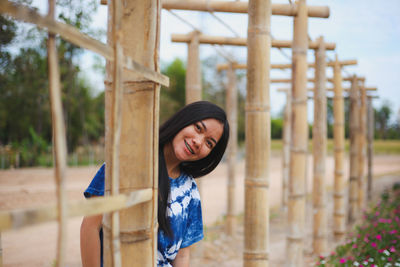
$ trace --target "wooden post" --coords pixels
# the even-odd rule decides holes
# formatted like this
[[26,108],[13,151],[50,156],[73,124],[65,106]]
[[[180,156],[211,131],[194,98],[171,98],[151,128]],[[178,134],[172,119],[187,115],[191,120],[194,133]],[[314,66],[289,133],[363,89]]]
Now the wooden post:
[[346,212],[345,197],[346,183],[344,177],[344,159],[345,139],[344,116],[344,101],[342,84],[341,65],[336,54],[334,69],[334,78],[333,76],[334,86],[333,111],[334,115],[334,166],[334,191],[333,196],[334,196],[333,229],[334,236],[336,241],[342,241],[345,235],[346,229]]
[[298,0],[298,13],[294,20],[294,32],[292,54],[292,91],[291,142],[290,172],[289,185],[288,217],[287,256],[287,266],[303,266],[303,250],[305,223],[305,205],[306,163],[308,140],[307,105],[307,69],[308,27],[307,8],[305,0]]
[[286,102],[284,112],[283,127],[282,140],[283,144],[282,167],[282,208],[285,213],[287,212],[288,199],[289,191],[289,175],[290,153],[290,141],[291,131],[290,127],[291,121],[291,90],[286,90],[285,95],[286,93]]
[[[61,97],[60,72],[59,74],[58,55],[56,45],[55,35],[49,32],[48,37],[48,58],[49,80],[50,99],[52,119],[53,136],[53,140],[54,172],[56,185],[58,212],[58,231],[57,254],[57,266],[60,267],[65,265],[67,240],[67,220],[68,216],[67,211],[67,197],[65,179],[65,172],[67,165],[67,150],[65,130],[64,120]],[[55,0],[48,0],[49,7],[48,16],[54,19],[55,15]]]
[[248,41],[247,58],[248,62],[247,77],[246,118],[246,131],[245,191],[244,240],[243,266],[248,267],[268,266],[268,259],[269,205],[268,201],[269,179],[270,141],[270,104],[269,91],[271,35],[270,37],[271,0],[250,0],[248,4]]
[[[122,73],[123,79],[123,96],[120,108],[122,117],[120,144],[118,159],[119,159],[119,193],[128,193],[138,189],[152,189],[153,193],[152,200],[121,211],[119,213],[120,226],[119,235],[121,243],[121,266],[156,266],[157,238],[157,210],[158,166],[158,133],[159,85],[125,69]],[[120,30],[114,28],[113,23],[115,19],[115,1],[108,1],[109,18],[108,33],[108,43],[111,47],[115,47],[115,41],[122,40],[123,57],[129,57],[138,63],[159,73],[159,36],[160,0],[132,0],[124,2],[123,9],[131,11],[123,14]],[[114,66],[113,62],[107,62],[106,71],[106,174],[106,195],[110,195],[114,191],[111,180],[113,167],[113,163],[117,161],[113,156],[113,132],[118,130],[114,128],[112,111],[118,107],[113,106],[113,92],[119,79],[114,76]],[[112,214],[105,214],[103,221],[104,243],[104,266],[112,266],[113,262],[112,239]],[[123,36],[123,40],[119,39]]]
[[359,114],[358,143],[358,176],[357,174],[358,180],[358,209],[361,213],[365,208],[366,202],[366,188],[365,175],[364,168],[365,170],[366,152],[366,136],[367,132],[366,125],[367,127],[366,120],[367,111],[366,104],[367,100],[366,99],[366,92],[365,87],[363,81],[359,89],[359,95],[360,99],[359,102]]
[[358,85],[357,78],[354,74],[353,79],[351,86],[350,97],[350,116],[349,120],[350,126],[350,161],[349,196],[349,205],[348,216],[349,222],[354,222],[358,214],[358,190],[357,185],[358,165],[357,157],[358,151],[357,147],[358,143],[358,137],[357,133],[359,128],[358,95]]
[[227,189],[227,215],[226,228],[227,234],[231,236],[234,235],[236,228],[235,205],[236,177],[235,178],[236,168],[237,140],[237,97],[236,76],[235,72],[232,66],[232,61],[229,65],[231,66],[228,70],[227,74],[228,78],[228,85],[226,95],[226,103],[227,117],[229,122],[230,128],[230,139],[228,144],[227,153],[228,182]]
[[367,147],[368,169],[367,174],[368,180],[367,185],[368,183],[367,189],[368,187],[367,193],[368,191],[368,200],[372,200],[373,175],[372,171],[373,161],[373,149],[374,127],[374,112],[372,102],[372,97],[368,95],[367,118],[367,140],[368,144]]
[[190,42],[188,44],[188,53],[187,64],[186,81],[185,85],[186,87],[186,104],[201,100],[202,98],[201,69],[199,55],[199,32],[194,30],[191,34]]
[[314,107],[314,120],[312,140],[313,146],[313,220],[313,252],[319,255],[327,254],[327,220],[325,170],[326,153],[327,137],[327,111],[326,88],[326,68],[324,40],[321,36],[318,40],[319,42],[319,48],[315,54],[316,61],[315,76]]

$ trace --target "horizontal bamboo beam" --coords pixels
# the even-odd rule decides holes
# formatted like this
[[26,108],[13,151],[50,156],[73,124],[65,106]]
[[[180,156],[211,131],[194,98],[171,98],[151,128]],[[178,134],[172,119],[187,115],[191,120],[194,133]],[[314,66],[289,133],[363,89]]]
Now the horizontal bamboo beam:
[[[369,91],[377,91],[377,88],[375,87],[365,87],[364,90]],[[292,89],[288,88],[278,88],[277,91],[281,92],[285,92]],[[347,91],[346,92],[350,91],[350,88],[343,88],[343,91]],[[332,88],[328,88],[325,90],[330,91],[334,91],[334,89]],[[310,91],[314,91],[314,88],[309,88],[306,90]]]
[[[169,0],[162,0],[162,8],[168,10],[170,9],[194,11],[215,12],[243,13],[248,13],[248,2],[230,1],[207,1],[203,0],[195,1]],[[291,16],[296,16],[298,11],[298,4],[272,4],[271,8],[272,10],[272,15]],[[309,17],[328,18],[330,14],[329,6],[307,6],[308,16]]]
[[[0,13],[9,15],[15,19],[18,20],[34,24],[40,28],[45,29],[49,32],[55,34],[59,34],[64,39],[76,45],[101,55],[112,62],[114,59],[113,51],[109,46],[82,33],[74,27],[57,21],[48,16],[44,16],[27,6],[11,2],[7,0],[0,0]],[[139,64],[130,58],[125,56],[124,59],[124,67],[129,70],[137,73],[145,78],[165,86],[169,87],[169,78],[161,74]]]
[[[292,80],[289,78],[279,78],[277,79],[271,79],[270,82],[273,83],[291,83]],[[342,79],[344,81],[351,81],[352,78],[351,77],[347,77]],[[306,81],[315,83],[315,79],[314,78],[310,78]],[[358,77],[360,81],[365,81],[365,77]],[[333,83],[333,78],[327,78],[327,81]]]
[[[201,34],[199,36],[199,43],[204,44],[228,45],[237,46],[247,46],[247,38],[235,37],[229,37],[213,36]],[[188,43],[191,41],[191,34],[171,34],[171,42]],[[292,48],[292,41],[288,40],[272,40],[271,46],[275,48]],[[309,44],[309,49],[317,49],[319,44],[315,41],[311,41]],[[335,43],[326,43],[327,50],[335,50]]]
[[[152,199],[152,189],[145,189],[141,190],[138,190],[131,193],[129,195],[121,194],[113,196],[101,197],[96,197],[68,204],[68,212],[67,210],[68,217],[87,216],[109,212],[126,208],[148,201]],[[56,220],[57,219],[58,211],[55,203],[42,207],[29,209],[6,211],[0,211],[0,231],[11,229],[16,229],[35,224]]]
[[[274,69],[291,69],[292,65],[290,64],[271,64],[271,68]],[[342,66],[357,65],[357,60],[343,60],[345,61],[340,61],[340,65]],[[242,63],[234,63],[233,66],[234,69],[246,69],[247,67],[247,65]],[[217,65],[217,69],[218,71],[227,70],[228,68],[228,64],[219,64]],[[308,67],[310,68],[314,68],[316,64],[312,63],[308,63]],[[329,62],[328,61],[327,66],[332,67],[334,66],[334,62]],[[361,77],[359,78],[365,80],[365,78]]]

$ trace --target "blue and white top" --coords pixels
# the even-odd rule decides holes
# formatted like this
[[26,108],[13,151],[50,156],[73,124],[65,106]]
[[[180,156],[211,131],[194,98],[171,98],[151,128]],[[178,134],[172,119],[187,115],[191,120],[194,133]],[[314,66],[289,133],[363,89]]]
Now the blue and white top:
[[[158,232],[158,243],[157,266],[162,267],[172,267],[171,263],[175,258],[179,249],[187,247],[199,241],[203,238],[203,228],[200,195],[194,178],[181,172],[179,177],[174,179],[170,178],[170,191],[167,208],[167,215],[170,221],[173,237],[168,237],[160,228]],[[104,195],[105,164],[103,164],[84,193],[85,197],[90,197],[94,195],[100,196]]]

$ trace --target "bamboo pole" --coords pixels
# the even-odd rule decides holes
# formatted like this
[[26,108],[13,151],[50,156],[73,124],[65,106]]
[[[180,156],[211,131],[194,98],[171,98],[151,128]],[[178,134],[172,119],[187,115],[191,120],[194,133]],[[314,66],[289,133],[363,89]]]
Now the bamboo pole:
[[282,138],[283,140],[282,173],[282,208],[286,214],[287,212],[288,199],[289,191],[289,176],[290,154],[290,141],[291,131],[290,127],[291,119],[291,90],[288,90],[285,92],[286,96],[286,102],[284,111],[283,128]]
[[372,172],[373,160],[373,149],[374,127],[374,112],[372,102],[372,97],[368,95],[367,114],[367,156],[368,162],[367,175],[368,179],[367,184],[367,192],[368,200],[372,199],[373,176]]
[[[156,266],[157,212],[156,208],[158,177],[158,121],[159,87],[160,85],[124,70],[122,75],[124,79],[124,88],[121,106],[122,112],[121,135],[120,140],[119,169],[120,178],[119,183],[119,192],[128,193],[138,189],[153,189],[153,200],[119,211],[120,228],[119,235],[121,243],[121,266]],[[129,57],[153,71],[159,72],[159,35],[160,1],[154,0],[142,1],[138,0],[124,1],[124,10],[131,10],[122,16],[121,31],[116,33],[123,36],[122,44],[124,57]],[[106,71],[106,165],[106,195],[110,195],[112,188],[111,182],[112,146],[112,133],[114,129],[112,117],[113,103],[113,83],[117,81],[113,75],[114,71],[112,62],[107,62]],[[104,266],[112,266],[112,218],[111,214],[106,214],[103,219],[104,245]],[[114,47],[113,38],[114,34],[113,28],[115,1],[108,1],[108,8],[109,12],[108,39],[109,47]]]
[[269,261],[268,256],[269,247],[268,243],[269,221],[269,206],[268,201],[269,179],[270,141],[270,110],[269,87],[270,59],[271,36],[265,33],[270,33],[271,5],[271,1],[255,0],[250,0],[249,5],[248,28],[248,41],[247,58],[249,66],[247,73],[246,119],[246,146],[245,189],[244,247],[243,258],[243,266],[248,267],[268,266]]
[[[249,2],[229,1],[208,1],[204,0],[194,1],[164,0],[163,0],[162,3],[164,9],[190,10],[194,11],[217,12],[242,13],[248,13]],[[299,8],[297,3],[292,4],[271,4],[271,15],[293,16],[297,16]],[[308,16],[312,17],[329,18],[329,7],[325,6],[308,6]]]
[[[292,65],[293,64],[271,64],[271,69],[291,69]],[[357,60],[345,60],[339,62],[341,66],[343,66],[358,65]],[[242,63],[235,63],[233,66],[234,69],[247,69],[247,65]],[[224,64],[219,64],[217,65],[217,69],[218,71],[225,70],[228,68],[228,64],[222,63]],[[327,66],[330,67],[334,67],[334,62],[327,62]],[[315,63],[308,63],[308,67],[311,68],[315,68]],[[345,78],[345,80],[351,81],[352,77],[347,77],[349,78]],[[365,77],[356,77],[361,80],[365,80]]]
[[[105,213],[126,208],[151,200],[152,196],[152,189],[143,189],[131,192],[129,195],[121,194],[114,196],[110,196],[73,202],[68,204],[67,209],[68,218],[80,216],[87,216]],[[36,208],[24,209],[20,210],[2,211],[0,213],[0,230],[2,231],[12,229],[16,229],[41,223],[52,221],[57,219],[58,213],[57,207],[54,203]]]
[[[65,265],[67,240],[67,220],[68,216],[67,211],[67,194],[65,188],[65,175],[67,156],[67,151],[65,130],[61,96],[60,76],[58,62],[58,55],[56,46],[55,35],[49,32],[48,39],[48,57],[49,79],[50,99],[52,119],[53,135],[53,152],[55,165],[54,174],[56,185],[58,216],[58,223],[57,254],[56,258],[58,267]],[[48,16],[54,19],[55,13],[55,0],[48,0],[49,5]]]
[[350,169],[349,188],[350,186],[349,195],[349,205],[348,216],[349,222],[354,222],[358,214],[358,192],[357,183],[358,167],[357,154],[358,137],[357,132],[359,128],[359,120],[358,113],[359,115],[358,100],[358,84],[355,75],[353,80],[350,94],[350,150]]
[[[55,19],[48,16],[43,16],[34,10],[24,5],[5,0],[0,0],[0,13],[6,14],[11,16],[15,19],[27,22],[32,23],[41,28],[48,30],[48,32],[55,34],[59,34],[62,38],[80,47],[84,48],[101,55],[109,60],[114,60],[112,48],[103,43],[92,38],[82,33],[74,27],[67,24],[56,21]],[[131,59],[131,58],[125,55],[124,60],[124,67],[129,70],[146,78],[165,86],[169,86],[169,78],[159,73],[155,72]]]
[[358,176],[357,174],[358,180],[358,209],[361,213],[365,208],[366,202],[366,193],[365,195],[366,189],[365,173],[364,171],[365,167],[366,155],[366,139],[367,131],[366,126],[367,128],[366,120],[367,110],[366,103],[367,101],[366,96],[366,92],[364,84],[362,82],[359,88],[359,98],[360,96],[359,104],[360,102],[359,110],[359,114],[358,143]]
[[201,70],[199,54],[199,38],[200,32],[194,31],[190,33],[191,38],[188,44],[188,51],[187,68],[185,86],[186,84],[186,104],[201,100],[202,98]]
[[307,34],[308,22],[306,0],[298,0],[298,14],[294,19],[294,31],[292,55],[292,115],[291,126],[292,132],[291,145],[289,189],[288,214],[287,256],[287,266],[303,266],[303,259],[305,220],[305,205],[306,201],[305,196],[306,170],[308,135],[307,112],[307,58],[308,38]]
[[[365,90],[368,91],[375,91],[378,89],[375,87],[365,87]],[[287,91],[291,89],[288,88],[277,88],[278,91]],[[342,88],[342,91],[346,92],[350,92],[351,90],[351,88]],[[327,88],[326,91],[333,92],[334,92],[335,88]],[[314,88],[307,88],[308,93],[309,92],[313,92],[314,90]]]
[[325,169],[327,138],[327,116],[326,83],[326,76],[325,71],[326,67],[324,42],[322,36],[318,39],[320,47],[315,54],[316,62],[315,75],[314,108],[314,122],[312,138],[313,148],[313,222],[313,251],[318,255],[326,254],[327,250],[327,219]]
[[[279,78],[275,78],[277,79],[271,79],[271,83],[291,83],[291,79]],[[316,81],[317,80],[313,78],[309,78],[308,77],[307,82],[310,82],[315,83]],[[343,81],[350,81],[353,79],[350,77],[346,77],[341,80]],[[327,78],[326,81],[331,82],[329,83],[334,83],[334,78]]]
[[344,103],[342,83],[341,66],[336,54],[334,70],[334,96],[333,101],[334,123],[334,162],[335,166],[334,177],[334,194],[333,230],[334,236],[336,241],[342,241],[345,235],[346,229],[345,195],[346,185],[344,177],[344,146],[345,139],[344,116]]
[[[204,44],[228,45],[237,46],[247,46],[247,39],[239,37],[231,37],[213,36],[201,34],[199,36],[199,43]],[[186,43],[190,42],[191,38],[190,34],[171,34],[171,42]],[[275,48],[292,48],[293,42],[289,40],[271,40],[271,46]],[[317,42],[313,41],[308,44],[308,48],[316,50],[318,46]],[[335,50],[335,43],[326,43],[326,50]]]
[[[229,122],[230,128],[230,140],[228,144],[227,153],[228,171],[227,198],[227,210],[226,231],[228,235],[233,236],[235,233],[236,228],[235,205],[236,177],[235,178],[236,168],[237,140],[237,98],[236,75],[234,70],[232,67],[228,69],[227,75],[228,79],[228,83],[226,95],[226,101],[227,117]],[[230,63],[231,66],[234,63]]]

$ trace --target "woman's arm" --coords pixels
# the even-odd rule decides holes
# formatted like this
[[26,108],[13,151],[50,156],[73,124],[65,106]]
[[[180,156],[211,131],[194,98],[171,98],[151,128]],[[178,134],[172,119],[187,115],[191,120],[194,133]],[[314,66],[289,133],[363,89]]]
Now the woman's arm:
[[187,247],[179,249],[179,250],[173,262],[172,263],[173,267],[189,267],[190,255],[190,247],[191,246]]
[[101,249],[99,233],[101,227],[103,215],[96,215],[94,216],[89,216],[84,218],[81,225],[80,232],[80,242],[82,265],[84,267],[100,267],[100,257]]

